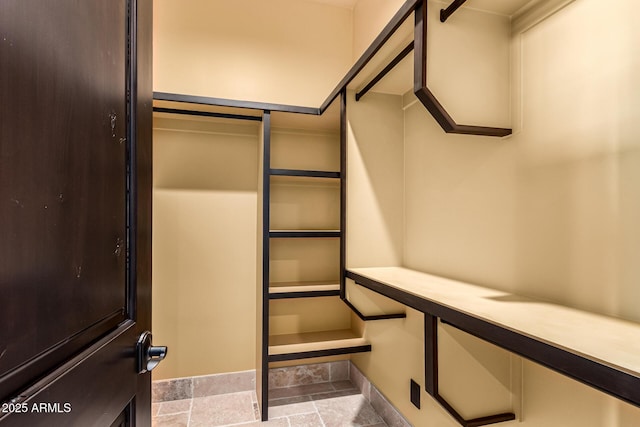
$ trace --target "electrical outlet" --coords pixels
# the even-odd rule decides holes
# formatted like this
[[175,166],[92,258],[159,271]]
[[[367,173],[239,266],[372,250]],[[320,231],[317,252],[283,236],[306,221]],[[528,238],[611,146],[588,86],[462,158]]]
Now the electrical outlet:
[[420,409],[420,385],[417,383],[412,379],[410,381],[410,399],[413,405]]

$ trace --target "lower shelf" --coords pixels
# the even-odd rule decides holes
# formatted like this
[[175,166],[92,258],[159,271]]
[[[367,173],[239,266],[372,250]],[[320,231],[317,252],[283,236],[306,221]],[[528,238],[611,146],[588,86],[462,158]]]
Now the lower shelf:
[[371,344],[351,330],[336,330],[332,331],[325,331],[293,334],[275,335],[269,337],[268,361],[273,362],[347,354],[365,352],[371,351]]
[[340,294],[340,284],[336,282],[306,282],[284,283],[270,283],[269,288],[269,299],[302,298],[328,296],[336,296]]

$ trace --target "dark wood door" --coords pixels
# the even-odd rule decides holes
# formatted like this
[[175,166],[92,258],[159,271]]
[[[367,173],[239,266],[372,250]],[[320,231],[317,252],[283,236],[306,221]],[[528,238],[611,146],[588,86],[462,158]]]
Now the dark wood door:
[[141,333],[150,328],[151,232],[151,44],[152,0],[0,0],[0,426],[77,426],[150,425],[150,374],[137,374],[135,345]]

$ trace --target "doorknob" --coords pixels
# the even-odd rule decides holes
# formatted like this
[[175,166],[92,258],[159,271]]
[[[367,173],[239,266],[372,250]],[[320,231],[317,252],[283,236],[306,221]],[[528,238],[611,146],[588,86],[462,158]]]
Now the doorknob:
[[140,336],[136,345],[137,363],[137,371],[141,374],[148,372],[154,369],[166,356],[168,349],[166,346],[152,346],[152,335],[149,331],[145,331]]

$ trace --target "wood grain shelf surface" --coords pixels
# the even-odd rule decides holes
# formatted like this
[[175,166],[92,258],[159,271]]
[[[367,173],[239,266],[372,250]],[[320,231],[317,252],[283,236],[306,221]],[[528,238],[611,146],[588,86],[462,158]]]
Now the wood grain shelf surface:
[[321,229],[316,230],[269,230],[269,237],[274,238],[319,238],[336,237],[340,237],[340,230],[330,229],[325,230]]
[[293,298],[323,296],[334,296],[339,295],[340,289],[339,281],[334,281],[330,282],[287,282],[269,283],[269,294],[271,299]]
[[337,330],[300,333],[276,335],[269,336],[269,361],[291,360],[321,356],[345,354],[366,351],[370,351],[371,347],[369,343],[361,336],[349,329]]
[[513,352],[636,405],[640,407],[640,324],[621,319],[588,312],[560,305],[533,299],[399,267],[350,268],[345,275],[359,284],[421,311],[439,317],[442,321]]
[[276,169],[272,168],[269,173],[273,176],[294,177],[319,178],[327,178],[336,179],[340,178],[341,174],[340,172],[332,171],[307,170],[299,169]]

